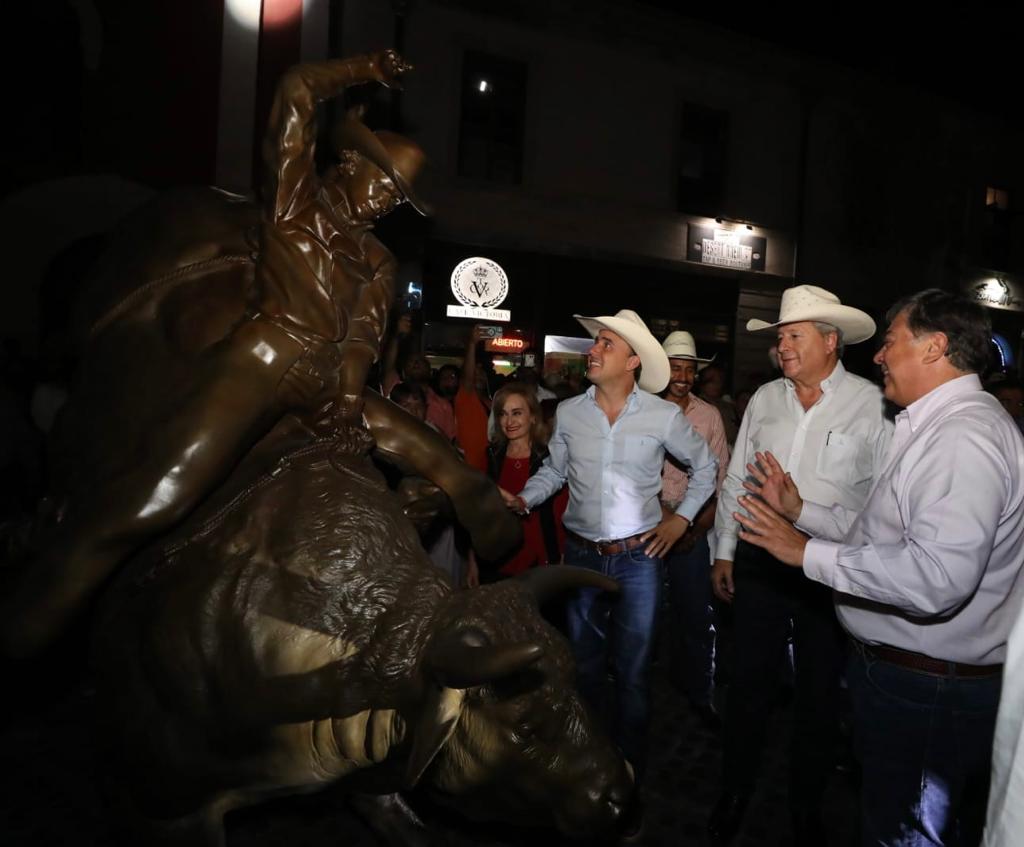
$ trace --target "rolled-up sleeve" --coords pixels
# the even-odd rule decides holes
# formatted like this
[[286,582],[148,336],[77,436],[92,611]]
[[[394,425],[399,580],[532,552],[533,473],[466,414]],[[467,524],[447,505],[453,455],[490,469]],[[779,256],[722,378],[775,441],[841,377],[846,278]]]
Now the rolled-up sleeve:
[[555,429],[548,443],[548,455],[539,469],[529,479],[520,494],[527,507],[531,508],[545,501],[561,489],[565,484],[567,476],[568,451],[563,431],[556,417]]
[[676,512],[691,522],[706,501],[715,493],[718,463],[705,439],[697,433],[678,407],[669,419],[664,438],[665,449],[678,460],[692,468],[692,473],[686,493]]

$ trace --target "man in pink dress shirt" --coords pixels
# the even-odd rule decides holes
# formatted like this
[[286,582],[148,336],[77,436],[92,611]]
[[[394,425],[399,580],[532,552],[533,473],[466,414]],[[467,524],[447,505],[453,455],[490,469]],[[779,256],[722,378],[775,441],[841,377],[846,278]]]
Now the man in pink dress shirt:
[[[666,557],[672,615],[670,623],[672,675],[673,682],[683,693],[706,727],[717,730],[720,723],[713,701],[715,630],[713,622],[713,596],[710,578],[711,558],[708,534],[714,526],[717,498],[713,496],[706,503],[683,536]],[[679,406],[693,427],[708,443],[718,462],[717,493],[729,465],[729,450],[724,424],[719,410],[692,393],[698,372],[713,360],[698,357],[693,336],[687,331],[674,331],[666,338],[663,346],[670,363],[670,380],[663,397]],[[664,465],[661,498],[663,509],[673,512],[685,496],[689,481],[688,471],[668,455]]]
[[914,847],[979,844],[983,820],[995,721],[1009,634],[1024,600],[1024,438],[997,400],[983,391],[978,375],[987,365],[991,326],[980,304],[933,288],[900,301],[889,311],[890,326],[875,362],[883,368],[886,398],[902,407],[886,460],[862,511],[802,500],[794,483],[771,454],[760,454],[747,488],[764,498],[741,497],[741,537],[834,590],[838,616],[853,641],[847,678],[853,701],[857,743],[863,766],[862,824],[863,844]]

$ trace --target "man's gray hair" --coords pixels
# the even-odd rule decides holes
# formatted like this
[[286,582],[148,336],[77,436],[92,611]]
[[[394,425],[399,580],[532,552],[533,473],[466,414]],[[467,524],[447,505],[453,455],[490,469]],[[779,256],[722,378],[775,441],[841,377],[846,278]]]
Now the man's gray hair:
[[837,337],[836,352],[838,358],[842,357],[845,345],[843,333],[841,329],[825,322],[817,321],[813,321],[814,325],[821,335],[825,336],[831,333],[835,333]]

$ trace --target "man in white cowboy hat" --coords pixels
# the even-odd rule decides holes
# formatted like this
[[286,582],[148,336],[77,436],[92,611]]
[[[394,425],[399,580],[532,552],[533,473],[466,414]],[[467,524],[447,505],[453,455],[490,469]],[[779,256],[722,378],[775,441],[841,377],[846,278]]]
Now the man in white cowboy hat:
[[[614,599],[586,589],[579,592],[568,603],[567,624],[582,693],[599,711],[605,700],[606,671],[611,664],[615,680],[617,708],[611,722],[613,736],[641,779],[644,769],[650,708],[649,667],[662,580],[661,560],[681,537],[715,488],[717,464],[706,442],[692,428],[678,406],[654,396],[668,384],[671,366],[663,349],[636,313],[625,309],[612,316],[576,317],[595,340],[587,356],[587,375],[592,385],[585,393],[560,403],[547,459],[518,497],[502,492],[511,508],[521,512],[546,500],[569,481],[569,504],[562,520],[567,534],[565,563],[601,571],[619,581],[620,595]],[[666,451],[693,469],[687,492],[673,513],[664,516],[660,504],[661,474]],[[627,814],[626,835],[637,836],[642,826],[639,799]]]
[[[710,580],[711,555],[708,534],[714,525],[717,497],[711,497],[666,558],[671,611],[670,628],[671,677],[674,684],[685,695],[705,726],[715,730],[720,722],[713,703],[715,632],[713,621],[713,597]],[[717,408],[695,395],[692,390],[699,372],[714,360],[698,357],[694,337],[687,331],[673,331],[662,344],[670,364],[670,379],[663,398],[678,405],[695,430],[707,441],[718,462],[717,488],[721,485],[728,466],[730,453],[722,416]],[[663,469],[661,498],[663,508],[670,512],[676,509],[687,491],[689,480],[687,470],[671,457],[667,457]]]
[[875,361],[883,371],[885,397],[901,407],[886,464],[866,503],[858,510],[817,499],[787,476],[777,458],[765,453],[750,489],[761,496],[744,498],[736,517],[743,525],[742,538],[765,549],[811,584],[832,588],[840,621],[851,637],[847,678],[862,769],[862,844],[897,847],[933,847],[980,844],[990,764],[994,764],[987,847],[1021,845],[1021,808],[1013,805],[1008,758],[1019,740],[1022,686],[1012,669],[1021,645],[1013,630],[1024,598],[1024,439],[997,399],[984,392],[978,375],[988,366],[992,329],[984,307],[963,296],[932,288],[899,300],[888,312],[889,327]]
[[840,359],[844,344],[862,342],[873,336],[876,324],[865,312],[841,304],[836,295],[816,286],[798,285],[783,292],[778,321],[749,320],[748,331],[775,331],[783,376],[760,387],[749,402],[720,494],[716,522],[717,550],[712,572],[713,591],[722,601],[734,604],[735,660],[725,717],[723,791],[709,819],[709,831],[719,843],[731,839],[737,831],[755,783],[766,724],[779,686],[791,621],[796,669],[794,723],[789,797],[797,844],[824,844],[819,804],[832,767],[838,721],[838,702],[842,641],[829,590],[799,576],[763,551],[737,539],[736,504],[758,452],[770,451],[781,459],[799,485],[818,501],[859,509],[867,499],[874,477],[879,473],[892,433],[881,391],[873,383],[847,372]]

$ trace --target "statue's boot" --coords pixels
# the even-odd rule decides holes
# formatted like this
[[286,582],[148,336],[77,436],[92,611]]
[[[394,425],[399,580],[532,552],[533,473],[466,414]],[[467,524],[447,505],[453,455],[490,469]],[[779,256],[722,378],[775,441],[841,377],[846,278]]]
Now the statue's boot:
[[14,657],[26,657],[49,645],[62,633],[127,557],[151,540],[172,528],[228,476],[245,452],[278,420],[285,409],[278,395],[283,377],[302,354],[301,348],[262,321],[249,321],[205,356],[196,385],[186,399],[140,437],[137,462],[103,478],[78,483],[59,511],[59,517],[34,560],[14,575],[14,588],[5,595],[0,613],[0,650]]

